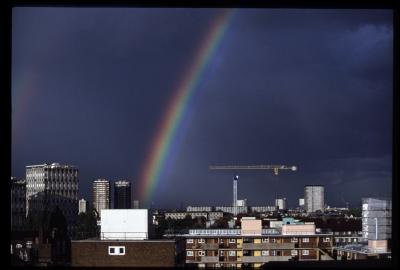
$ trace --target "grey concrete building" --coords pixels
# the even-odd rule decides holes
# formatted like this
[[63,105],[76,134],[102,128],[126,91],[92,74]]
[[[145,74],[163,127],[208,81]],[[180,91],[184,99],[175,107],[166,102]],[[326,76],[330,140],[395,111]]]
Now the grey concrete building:
[[78,168],[75,166],[65,165],[61,165],[58,163],[54,163],[50,164],[46,164],[26,166],[26,213],[34,216],[47,209],[47,211],[51,212],[58,206],[65,217],[67,222],[69,235],[73,232],[78,212],[78,195],[79,189],[78,182]]
[[362,198],[362,226],[363,238],[366,240],[387,240],[391,239],[391,235],[392,227],[391,229],[392,207],[392,203],[390,199],[372,198]]
[[304,191],[305,209],[308,213],[312,212],[316,212],[318,210],[323,211],[325,202],[324,199],[324,186],[320,185],[311,185],[309,186],[305,186]]

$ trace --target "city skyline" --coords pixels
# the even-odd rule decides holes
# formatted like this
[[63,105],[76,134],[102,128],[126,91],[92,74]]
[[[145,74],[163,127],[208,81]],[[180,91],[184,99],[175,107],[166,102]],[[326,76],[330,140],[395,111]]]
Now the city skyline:
[[236,10],[135,8],[131,9],[15,8],[13,14],[12,95],[12,176],[24,178],[25,166],[54,162],[78,166],[80,196],[90,200],[92,182],[100,177],[111,181],[126,179],[132,183],[134,195],[132,200],[137,199],[139,187],[143,182],[142,176],[164,119],[176,94],[177,84],[183,81],[189,68],[195,66],[200,44],[206,44],[210,57],[199,70],[192,91],[170,144],[160,141],[169,147],[149,199],[157,207],[177,207],[182,203],[188,205],[221,205],[230,205],[232,201],[232,179],[235,172],[217,172],[208,170],[209,165],[234,165],[281,164],[298,166],[297,172],[281,172],[277,177],[271,172],[238,172],[238,199],[247,199],[249,205],[273,205],[276,196],[288,198],[288,206],[293,208],[304,195],[304,185],[325,185],[325,203],[332,206],[361,205],[361,198],[370,196],[391,197],[392,165],[392,47],[393,39],[392,12],[387,10],[287,10],[240,9]]

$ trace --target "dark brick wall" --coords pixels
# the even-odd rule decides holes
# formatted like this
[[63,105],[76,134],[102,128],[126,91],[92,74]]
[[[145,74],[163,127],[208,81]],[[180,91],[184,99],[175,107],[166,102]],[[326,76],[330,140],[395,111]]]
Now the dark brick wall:
[[[93,266],[106,267],[131,266],[169,267],[173,267],[175,264],[175,242],[164,241],[156,242],[139,241],[137,242],[111,241],[102,241],[73,241],[71,258],[72,266],[76,266],[89,267]],[[125,255],[120,256],[112,255],[108,255],[108,246],[125,246]]]

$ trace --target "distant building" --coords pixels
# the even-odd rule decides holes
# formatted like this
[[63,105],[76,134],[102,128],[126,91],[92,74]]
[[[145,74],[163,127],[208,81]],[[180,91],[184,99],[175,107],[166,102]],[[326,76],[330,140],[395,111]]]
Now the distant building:
[[212,211],[208,212],[208,220],[213,221],[214,221],[223,217],[223,212],[221,211]]
[[251,212],[255,212],[262,213],[272,212],[277,210],[276,207],[277,206],[251,206],[250,208]]
[[305,204],[305,199],[303,198],[299,198],[299,206],[300,208],[304,208]]
[[133,203],[133,208],[135,209],[139,209],[140,208],[139,201],[140,200],[134,200]]
[[305,208],[305,209],[308,213],[315,212],[318,210],[323,211],[324,209],[325,202],[324,201],[324,186],[318,185],[315,185],[311,186],[305,186],[304,190]]
[[241,200],[237,200],[237,206],[240,207],[247,207],[247,199],[243,199]]
[[243,207],[235,206],[237,207],[223,206],[216,206],[215,209],[217,211],[222,211],[228,213],[230,213],[234,215],[242,213],[248,213],[248,207]]
[[206,212],[166,212],[165,214],[165,218],[168,219],[168,218],[177,220],[181,219],[185,219],[188,214],[191,218],[203,217],[207,219],[208,215],[208,213]]
[[78,214],[82,213],[86,213],[88,209],[88,204],[86,200],[82,198],[83,199],[79,200],[79,209]]
[[285,210],[286,208],[286,198],[279,198],[275,200],[275,206],[280,210]]
[[61,165],[58,163],[52,163],[51,165],[47,164],[26,166],[26,203],[27,215],[38,216],[46,209],[51,212],[57,205],[65,217],[68,225],[68,231],[69,235],[72,235],[75,225],[78,209],[78,194],[79,190],[78,181],[78,168],[70,165]]
[[187,212],[208,212],[213,211],[213,207],[209,206],[187,206],[186,209]]
[[110,188],[111,190],[110,181],[103,179],[98,179],[93,182],[93,205],[94,209],[98,212],[99,218],[101,214],[101,210],[106,209],[110,209],[111,207],[111,196],[110,198],[111,193]]
[[24,228],[26,223],[26,184],[25,180],[19,180],[15,177],[11,177],[11,230],[20,230]]
[[131,197],[132,192],[131,187],[131,183],[128,181],[121,180],[114,183],[114,209],[131,209]]
[[362,201],[362,226],[363,238],[367,240],[386,240],[391,239],[391,229],[392,221],[391,223],[392,213],[392,203],[390,199],[368,198],[363,198]]

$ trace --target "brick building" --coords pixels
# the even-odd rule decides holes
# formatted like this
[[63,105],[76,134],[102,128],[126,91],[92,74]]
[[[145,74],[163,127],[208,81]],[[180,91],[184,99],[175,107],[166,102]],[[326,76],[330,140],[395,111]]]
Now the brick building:
[[192,230],[184,236],[186,240],[186,265],[196,265],[202,267],[243,267],[248,266],[255,267],[259,267],[263,264],[272,261],[285,261],[296,260],[305,261],[332,260],[328,253],[330,253],[332,248],[332,234],[328,233],[324,234],[315,232],[315,224],[286,224],[282,225],[282,229],[278,228],[270,229],[263,229],[261,225],[261,221],[254,218],[242,218],[241,225],[241,229]]
[[183,249],[182,241],[176,240],[91,240],[71,241],[71,266],[76,267],[163,267],[172,267],[182,265],[183,253]]

